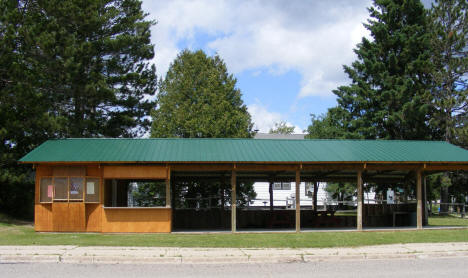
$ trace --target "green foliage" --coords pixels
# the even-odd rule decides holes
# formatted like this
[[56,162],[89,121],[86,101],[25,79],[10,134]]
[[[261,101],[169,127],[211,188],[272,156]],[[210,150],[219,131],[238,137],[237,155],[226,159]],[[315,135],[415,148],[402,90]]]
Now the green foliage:
[[131,191],[135,205],[139,207],[146,207],[165,206],[165,182],[154,182],[149,181],[145,182],[140,182],[130,183],[129,186],[131,187],[136,183],[136,187]]
[[[433,94],[430,93],[433,87],[433,73],[435,69],[432,58],[433,54],[431,46],[434,42],[431,32],[431,27],[427,13],[420,1],[414,0],[403,1],[399,0],[375,0],[369,11],[371,18],[365,26],[369,31],[372,39],[363,38],[355,50],[358,59],[349,66],[344,66],[345,71],[351,80],[351,84],[347,86],[342,86],[333,91],[337,96],[338,106],[328,110],[327,114],[319,117],[312,115],[312,122],[308,129],[308,138],[349,138],[372,139],[440,139],[442,133],[439,126],[429,124],[436,110]],[[385,191],[384,187],[377,185],[373,185],[377,191]]]
[[[442,1],[436,1],[436,5],[433,5],[430,13],[431,19],[431,38],[432,60],[434,66],[434,70],[432,74],[433,85],[431,90],[434,105],[436,109],[434,114],[431,118],[431,123],[442,130],[444,140],[456,143],[462,143],[468,132],[468,126],[465,124],[468,116],[468,80],[466,75],[468,74],[468,49],[467,45],[468,35],[468,16],[467,12],[468,4],[465,0],[446,0]],[[463,142],[468,145],[468,141]]]
[[[221,177],[219,181],[207,180],[198,180],[192,177],[185,181],[173,181],[173,193],[176,198],[174,201],[174,207],[177,208],[191,209],[198,208],[223,208],[229,204],[231,199],[231,188],[230,181]],[[255,199],[257,194],[254,190],[252,182],[243,182],[237,184],[236,197],[238,207],[243,207],[248,206],[249,201]]]
[[[171,65],[165,78],[160,84],[160,90],[157,100],[157,106],[152,114],[153,120],[151,132],[152,137],[212,138],[247,138],[252,136],[252,126],[251,117],[241,98],[241,92],[236,87],[236,79],[228,72],[225,64],[219,56],[209,57],[201,50],[194,52],[183,50]],[[191,177],[190,181],[174,181],[174,194],[176,198],[174,202],[176,208],[187,208],[224,206],[230,199],[230,187],[229,182],[196,180]],[[255,198],[256,193],[253,189],[253,183],[238,185],[237,191],[239,204],[245,204],[251,199]]]
[[24,35],[28,30],[24,23],[32,20],[31,14],[26,12],[24,7],[19,9],[17,1],[0,1],[0,143],[0,211],[6,211],[10,214],[18,217],[33,218],[33,186],[34,182],[33,173],[30,167],[19,166],[16,161],[40,142],[53,135],[56,129],[56,124],[52,116],[48,112],[48,102],[44,97],[43,92],[36,89],[40,83],[37,77],[37,72],[33,69],[34,64],[31,60],[26,58],[26,54],[33,46],[32,42]]
[[46,139],[61,137],[133,137],[145,133],[149,127],[149,115],[154,103],[148,100],[155,91],[156,83],[155,68],[148,63],[154,56],[153,46],[150,42],[150,28],[154,23],[146,20],[139,0],[80,1],[76,0],[20,1],[0,0],[0,177],[0,210],[25,216],[23,209],[32,212],[33,175],[30,169],[17,165],[17,160]]
[[[357,188],[355,184],[351,183],[340,182],[338,183],[327,183],[325,190],[331,194],[333,199],[339,201],[349,201],[357,194],[356,189]],[[340,207],[343,204],[339,204]]]
[[[437,2],[433,5],[430,13],[431,21],[431,40],[432,60],[434,67],[432,74],[432,85],[431,92],[435,111],[431,117],[430,123],[439,129],[443,139],[452,143],[468,148],[468,81],[467,77],[468,71],[468,49],[467,45],[468,37],[468,16],[467,12],[468,4],[465,0],[445,0]],[[460,203],[468,193],[466,186],[468,179],[468,174],[461,172],[451,172],[447,173],[432,175],[429,180],[430,195],[436,199],[440,199],[444,202],[449,202],[449,195],[454,197]],[[447,210],[444,205],[440,209]]]
[[357,137],[369,139],[383,138],[388,139],[428,139],[433,138],[433,132],[427,124],[431,110],[429,88],[431,82],[430,75],[432,68],[430,60],[430,39],[428,28],[426,12],[419,0],[375,0],[373,5],[369,10],[371,18],[365,26],[369,30],[372,40],[364,37],[355,50],[358,59],[349,66],[344,66],[344,70],[352,81],[350,85],[340,87],[333,92],[337,95],[338,107],[330,112],[333,119],[337,118],[344,121],[340,126],[345,127],[346,137]]
[[157,102],[157,108],[152,112],[153,120],[151,132],[151,137],[166,137],[233,138],[247,138],[252,136],[252,124],[250,115],[241,98],[241,92],[236,87],[236,79],[228,72],[225,64],[219,56],[209,57],[201,50],[194,52],[184,49],[170,66],[165,79],[161,82]]
[[275,123],[274,127],[269,130],[269,133],[272,134],[292,134],[294,131],[294,126],[288,126],[286,122],[282,121]]
[[93,137],[98,136],[121,137],[132,137],[144,134],[149,129],[149,115],[154,103],[146,99],[155,94],[156,86],[155,67],[148,62],[154,55],[153,45],[150,44],[150,28],[154,22],[145,20],[145,15],[141,9],[141,2],[137,0],[108,0],[104,1],[92,0],[84,1],[66,0],[50,0],[52,1],[26,2],[28,12],[33,14],[34,22],[28,23],[29,34],[34,40],[34,47],[29,54],[36,64],[36,71],[42,72],[42,86],[48,94],[44,96],[50,99],[49,111],[63,120],[58,135],[68,137]]
[[313,139],[353,139],[362,138],[359,134],[348,132],[350,130],[349,123],[349,119],[345,119],[349,114],[344,110],[339,107],[330,108],[326,114],[318,116],[311,114],[311,124],[308,128],[306,138]]

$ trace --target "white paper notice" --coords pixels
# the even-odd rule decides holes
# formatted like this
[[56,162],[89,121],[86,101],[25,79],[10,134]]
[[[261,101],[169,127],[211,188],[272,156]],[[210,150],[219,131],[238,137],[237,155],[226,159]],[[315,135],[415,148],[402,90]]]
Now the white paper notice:
[[87,187],[86,194],[91,195],[95,194],[95,191],[94,187],[95,183],[93,182],[87,182]]

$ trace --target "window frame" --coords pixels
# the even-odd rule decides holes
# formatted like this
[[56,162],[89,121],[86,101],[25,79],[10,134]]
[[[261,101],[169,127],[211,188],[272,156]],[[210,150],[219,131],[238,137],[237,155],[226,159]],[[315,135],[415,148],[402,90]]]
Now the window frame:
[[[161,179],[159,178],[155,179],[149,178],[137,179],[117,178],[119,179],[114,178],[102,179],[104,187],[103,191],[107,191],[103,196],[103,208],[124,208],[128,209],[163,208],[168,208],[167,200],[166,193],[167,195],[166,188],[167,190],[166,183],[166,179]],[[114,196],[119,189],[116,191],[114,191],[113,180],[117,181],[116,182],[116,186],[120,181],[125,181],[127,184],[127,195],[129,192],[128,190],[132,183],[148,182],[152,182],[164,184],[163,189],[164,187],[164,197],[157,198],[163,200],[164,205],[156,206],[129,206],[128,204],[129,202],[128,195],[127,196],[127,206],[114,206],[112,200]],[[109,187],[107,184],[109,181]],[[108,191],[106,190],[110,190],[110,194]]]
[[[291,190],[291,182],[274,182],[273,185],[273,190]],[[284,185],[288,184],[288,186],[287,187]],[[279,187],[277,186],[278,184],[279,186]]]
[[[95,176],[41,176],[39,179],[39,203],[43,204],[71,202],[76,203],[88,203],[93,204],[100,203],[102,194],[101,189],[101,185],[102,181],[101,177]],[[82,189],[81,198],[75,198],[77,199],[70,198],[70,180],[73,178],[83,178],[83,185]],[[98,196],[96,201],[86,201],[86,197],[87,183],[88,179],[93,179],[97,182],[97,186],[95,183],[95,193],[96,191]],[[45,197],[50,200],[46,201],[42,201],[42,192],[41,188],[43,179],[50,179],[53,187],[52,197]],[[66,179],[66,198],[62,198],[58,199],[56,197],[56,186],[55,179]]]

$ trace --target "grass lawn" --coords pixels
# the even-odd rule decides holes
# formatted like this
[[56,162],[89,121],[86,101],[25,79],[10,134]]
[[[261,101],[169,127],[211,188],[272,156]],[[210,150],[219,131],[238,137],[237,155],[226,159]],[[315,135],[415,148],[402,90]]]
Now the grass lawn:
[[430,226],[468,226],[468,218],[461,218],[457,216],[452,216],[448,215],[450,216],[429,216],[428,221]]
[[[149,246],[172,247],[218,247],[273,248],[342,247],[369,245],[403,243],[457,242],[468,242],[468,229],[452,230],[395,231],[369,232],[323,232],[289,233],[270,233],[232,234],[228,233],[208,234],[100,234],[78,233],[36,233],[31,225],[23,222],[0,221],[0,245],[67,245],[90,246]],[[429,221],[433,225],[440,225],[440,223],[452,223],[453,220],[434,218]]]

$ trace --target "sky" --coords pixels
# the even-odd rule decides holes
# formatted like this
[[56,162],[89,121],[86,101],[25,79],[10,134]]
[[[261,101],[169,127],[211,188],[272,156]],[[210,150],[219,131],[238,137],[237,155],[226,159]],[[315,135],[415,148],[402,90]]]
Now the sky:
[[275,122],[284,121],[295,127],[295,133],[302,133],[310,123],[310,114],[318,115],[326,113],[327,109],[336,105],[336,99],[331,90],[350,83],[343,70],[343,65],[348,65],[356,59],[353,49],[363,36],[370,36],[363,25],[368,19],[367,7],[371,6],[371,0],[349,0],[317,1],[293,0],[289,1],[263,0],[236,1],[188,0],[156,1],[143,0],[143,10],[149,14],[147,18],[158,22],[152,29],[152,42],[155,46],[155,63],[159,77],[164,77],[170,64],[182,49],[196,50],[201,49],[210,55],[218,54],[225,62],[229,72],[237,78],[237,85],[252,117],[254,128],[267,133]]

